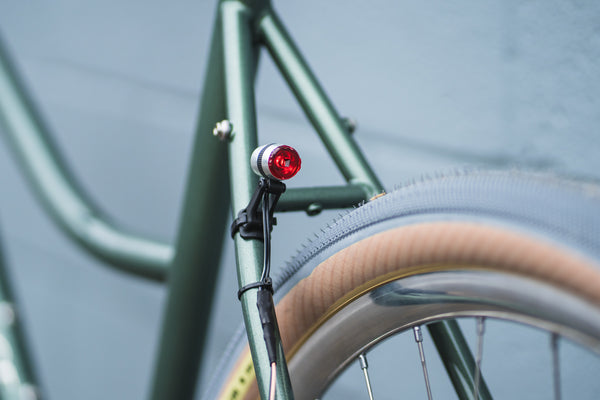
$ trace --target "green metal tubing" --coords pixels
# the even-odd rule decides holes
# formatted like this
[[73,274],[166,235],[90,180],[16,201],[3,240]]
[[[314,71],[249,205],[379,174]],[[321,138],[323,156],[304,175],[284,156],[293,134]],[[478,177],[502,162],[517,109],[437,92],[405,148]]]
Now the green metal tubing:
[[370,197],[384,190],[383,186],[372,170],[355,142],[345,127],[334,107],[283,26],[274,11],[270,10],[260,19],[259,28],[264,42],[276,64],[311,122],[346,180],[352,183],[361,183],[369,186],[371,190]]
[[187,186],[178,233],[175,258],[169,274],[169,292],[164,314],[160,346],[154,372],[152,400],[188,399],[193,398],[204,346],[225,232],[229,200],[229,188],[227,184],[227,145],[211,135],[216,122],[225,118],[224,83],[222,52],[222,39],[220,23],[216,22],[214,27],[207,71],[205,77],[195,141],[193,148]]
[[[464,400],[469,400],[473,399],[474,378],[476,366],[475,361],[467,343],[456,321],[445,321],[427,325],[429,331],[435,344],[439,354],[442,355],[442,360],[446,370],[453,384],[459,399]],[[478,398],[482,400],[491,400],[492,397],[482,375],[480,375],[479,394]]]
[[330,209],[349,208],[369,199],[368,190],[362,185],[349,184],[344,186],[319,187],[309,188],[294,188],[286,190],[277,204],[276,211],[298,211],[302,210],[312,215],[317,213],[325,209]]
[[[253,80],[258,52],[254,45],[250,28],[253,16],[250,9],[238,2],[224,1],[221,5],[225,57],[226,89],[228,117],[233,125],[234,134],[229,147],[229,163],[231,180],[232,210],[234,215],[247,206],[259,180],[248,167],[251,153],[257,146],[257,134]],[[263,333],[257,308],[257,289],[246,291],[241,298],[242,308],[260,393],[263,399],[267,398],[270,372],[270,367],[263,337]],[[238,268],[238,282],[240,287],[259,281],[263,265],[263,243],[257,240],[245,240],[237,234],[235,238],[236,255]],[[282,400],[292,398],[291,386],[281,346],[279,346],[277,361],[277,398]]]
[[[26,343],[26,339],[19,318],[20,313],[10,286],[10,280],[4,264],[4,259],[0,245],[0,339],[3,343],[0,359],[2,363],[2,374],[6,379],[0,379],[0,399],[15,400],[26,398],[39,398],[40,391]],[[32,392],[36,397],[26,395]]]
[[173,252],[172,246],[136,236],[123,232],[110,223],[92,203],[69,172],[52,140],[50,132],[29,96],[13,64],[5,47],[0,39],[0,125],[29,182],[37,197],[56,223],[73,239],[91,253],[121,270],[158,281],[166,279],[167,267],[171,261]]

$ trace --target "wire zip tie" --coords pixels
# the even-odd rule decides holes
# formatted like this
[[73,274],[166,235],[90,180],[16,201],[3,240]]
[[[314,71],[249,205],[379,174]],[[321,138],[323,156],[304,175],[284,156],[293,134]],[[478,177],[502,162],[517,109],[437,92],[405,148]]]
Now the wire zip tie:
[[237,297],[238,295],[238,300],[241,300],[242,295],[247,291],[255,288],[264,289],[268,290],[273,295],[274,291],[271,278],[269,276],[264,282],[262,281],[255,282],[244,286],[238,290]]

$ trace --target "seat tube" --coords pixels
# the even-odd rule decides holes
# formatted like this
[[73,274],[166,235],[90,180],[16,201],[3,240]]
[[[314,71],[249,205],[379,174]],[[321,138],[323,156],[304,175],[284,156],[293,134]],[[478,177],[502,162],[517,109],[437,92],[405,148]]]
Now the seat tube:
[[[252,22],[252,9],[236,1],[223,1],[220,7],[223,35],[226,89],[226,101],[228,118],[233,127],[233,133],[229,145],[229,161],[232,209],[234,216],[247,206],[258,183],[258,178],[251,170],[249,162],[252,151],[257,147],[257,132],[254,91],[254,79],[258,49],[254,43],[251,26]],[[262,398],[267,399],[270,375],[270,366],[257,307],[257,289],[246,290],[241,298],[242,309],[259,389]],[[258,240],[245,240],[236,234],[235,241],[238,281],[240,287],[259,281],[263,266],[263,243]],[[276,393],[278,399],[291,399],[293,395],[281,344],[278,339],[277,370],[277,384]]]
[[221,30],[217,20],[213,33],[196,131],[196,135],[192,148],[186,187],[177,235],[175,257],[170,268],[168,280],[168,297],[165,305],[160,343],[156,358],[150,399],[155,400],[186,399],[193,398],[204,349],[204,344],[210,322],[210,314],[225,230],[229,199],[229,189],[227,183],[227,145],[217,140],[211,133],[215,121],[225,118],[225,110],[222,44]]

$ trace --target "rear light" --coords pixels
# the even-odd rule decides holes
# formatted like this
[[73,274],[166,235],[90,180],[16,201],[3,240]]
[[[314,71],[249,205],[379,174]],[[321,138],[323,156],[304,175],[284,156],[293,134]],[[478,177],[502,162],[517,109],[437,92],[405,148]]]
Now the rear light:
[[284,180],[292,178],[301,168],[301,160],[296,150],[290,146],[278,144],[270,144],[259,147],[252,152],[251,161],[251,167],[256,174],[269,178],[279,180]]

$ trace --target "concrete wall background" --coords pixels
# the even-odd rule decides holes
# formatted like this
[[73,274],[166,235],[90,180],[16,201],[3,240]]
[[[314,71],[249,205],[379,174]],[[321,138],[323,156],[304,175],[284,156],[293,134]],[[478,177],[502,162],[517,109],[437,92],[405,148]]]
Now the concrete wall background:
[[[600,78],[600,2],[570,1],[393,2],[309,1],[274,4],[339,110],[360,122],[356,137],[385,184],[390,187],[426,173],[473,165],[503,168],[518,166],[597,178],[599,174]],[[172,240],[176,228],[211,23],[215,11],[213,2],[106,1],[94,2],[62,1],[0,2],[0,27],[76,175],[103,208],[124,226],[156,238]],[[48,398],[139,398],[146,395],[165,293],[162,287],[126,277],[102,266],[63,237],[33,199],[3,141],[0,147],[0,219],[6,257],[25,311],[25,318]],[[293,183],[299,186],[317,180],[325,185],[342,181],[324,157],[324,152],[269,59],[263,56],[258,79],[257,96],[261,141],[286,141],[302,150],[304,171]],[[238,321],[232,253],[226,250],[206,372]],[[274,262],[281,264],[302,240],[332,216],[328,213],[312,221],[295,214],[280,219]]]

